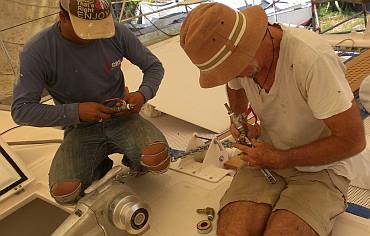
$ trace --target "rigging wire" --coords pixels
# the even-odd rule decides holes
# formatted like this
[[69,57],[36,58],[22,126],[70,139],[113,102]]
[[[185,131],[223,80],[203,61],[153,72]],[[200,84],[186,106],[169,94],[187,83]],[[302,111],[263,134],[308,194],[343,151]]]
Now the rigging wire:
[[143,15],[143,13],[139,7],[139,11],[141,15],[142,14],[144,17],[145,18],[159,31],[164,34],[170,37],[173,37],[179,35],[179,33],[174,34],[170,34],[166,32],[158,27],[145,15]]
[[21,125],[16,125],[18,126],[15,126],[4,131],[0,133],[0,136],[3,135],[8,132],[17,128],[21,127]]
[[[0,136],[3,135],[8,132],[15,129],[24,126],[22,125],[17,125],[4,131],[0,133]],[[53,97],[43,97],[47,99],[43,99],[41,103],[45,103],[53,99],[51,98]]]
[[17,45],[22,46],[24,45],[24,43],[20,43],[12,42],[4,40],[2,40],[4,43]]
[[59,14],[59,10],[58,12],[53,13],[45,16],[33,19],[29,21],[23,22],[19,24],[12,26],[11,26],[7,28],[0,29],[0,33],[1,32],[11,29],[27,24],[38,20],[52,16]]

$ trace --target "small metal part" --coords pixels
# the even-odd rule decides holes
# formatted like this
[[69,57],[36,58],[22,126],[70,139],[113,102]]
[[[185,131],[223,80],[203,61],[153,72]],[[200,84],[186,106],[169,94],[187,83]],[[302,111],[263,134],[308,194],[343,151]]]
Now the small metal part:
[[[201,146],[195,148],[188,151],[182,152],[179,154],[173,157],[174,158],[170,161],[174,162],[178,160],[179,159],[183,159],[192,154],[197,153],[203,152],[207,151],[211,143],[212,142],[207,142],[207,143]],[[222,146],[226,148],[231,148],[233,144],[234,143],[229,140],[225,140],[221,142]]]
[[261,171],[265,177],[266,177],[270,184],[275,184],[277,181],[275,177],[274,177],[268,169],[261,169]]
[[79,209],[78,209],[73,213],[79,217],[83,216],[82,215],[82,211]]
[[110,107],[111,110],[116,113],[123,112],[127,110],[131,110],[135,108],[136,104],[130,104],[126,102],[123,98],[114,98],[106,100],[105,100],[103,104],[107,104],[112,102],[116,103],[114,105]]
[[202,214],[206,214],[209,221],[210,220],[212,221],[214,219],[215,215],[215,211],[214,209],[210,207],[207,207],[203,209],[199,209],[195,210],[198,211],[196,212]]
[[[229,118],[230,116],[231,121],[235,126],[239,132],[240,134],[238,138],[237,143],[238,143],[251,147],[253,146],[249,140],[247,136],[247,132],[243,125],[242,124],[243,116],[241,115],[236,115],[231,109],[227,103],[224,104],[228,112]],[[271,184],[275,184],[277,181],[275,177],[274,177],[268,169],[261,169],[261,171],[266,178],[269,183]]]
[[207,234],[211,232],[212,230],[212,222],[209,220],[203,220],[197,223],[197,229],[200,234]]
[[242,124],[243,120],[241,115],[239,116],[234,113],[231,109],[227,103],[224,104],[228,112],[229,118],[230,116],[231,121],[235,126],[237,130],[238,130],[240,134],[238,138],[237,142],[240,143],[248,145],[249,144],[250,146],[250,143],[247,137],[247,133],[245,129]]
[[117,106],[114,106],[111,108],[113,111],[119,113],[117,112],[122,112],[126,110],[130,110],[132,106],[131,104],[127,104],[125,100],[121,99],[118,103],[121,105]]
[[109,218],[112,224],[119,229],[127,232],[130,234],[139,234],[145,231],[148,226],[149,217],[150,215],[149,206],[145,203],[141,202],[136,196],[129,193],[122,193],[117,195],[114,200],[110,203],[109,208]]

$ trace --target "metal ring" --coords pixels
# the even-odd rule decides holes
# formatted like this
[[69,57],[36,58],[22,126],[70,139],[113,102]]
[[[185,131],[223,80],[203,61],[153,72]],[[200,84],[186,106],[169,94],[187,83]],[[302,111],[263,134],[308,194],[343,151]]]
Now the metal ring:
[[200,234],[206,234],[212,231],[212,222],[209,220],[203,220],[197,223],[197,229]]
[[137,104],[127,104],[127,109],[130,110],[134,109],[136,105]]

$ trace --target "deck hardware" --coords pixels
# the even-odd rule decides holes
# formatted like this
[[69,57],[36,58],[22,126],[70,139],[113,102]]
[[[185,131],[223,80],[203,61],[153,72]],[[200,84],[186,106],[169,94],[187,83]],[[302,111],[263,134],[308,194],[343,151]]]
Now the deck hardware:
[[[223,104],[226,108],[231,121],[235,126],[235,127],[239,132],[240,134],[238,138],[237,143],[238,143],[251,147],[253,146],[249,140],[247,136],[247,131],[242,124],[243,123],[243,119],[242,115],[236,115],[231,109],[227,103]],[[271,184],[275,184],[277,181],[276,179],[271,173],[268,169],[262,168],[264,169],[261,169],[262,174],[266,177],[267,181]]]
[[214,219],[215,215],[215,211],[214,209],[210,207],[207,207],[203,209],[197,209],[196,212],[202,214],[206,214],[209,221],[210,220],[212,221]]
[[200,234],[207,234],[212,231],[212,222],[209,220],[203,220],[197,223],[197,229]]
[[109,108],[113,111],[116,113],[123,112],[127,110],[131,110],[135,108],[136,104],[129,104],[122,98],[113,98],[111,99],[105,100],[103,104],[105,105],[111,102],[115,102],[115,104]]

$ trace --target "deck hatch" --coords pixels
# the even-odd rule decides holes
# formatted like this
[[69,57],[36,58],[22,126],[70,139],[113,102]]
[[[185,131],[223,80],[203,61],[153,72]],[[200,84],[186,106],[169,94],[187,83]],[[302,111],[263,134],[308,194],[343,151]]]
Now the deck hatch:
[[23,162],[17,158],[17,156],[10,148],[3,139],[0,138],[0,201],[7,196],[17,191],[17,187],[20,185],[24,186],[30,180],[29,175],[27,171],[24,166]]

